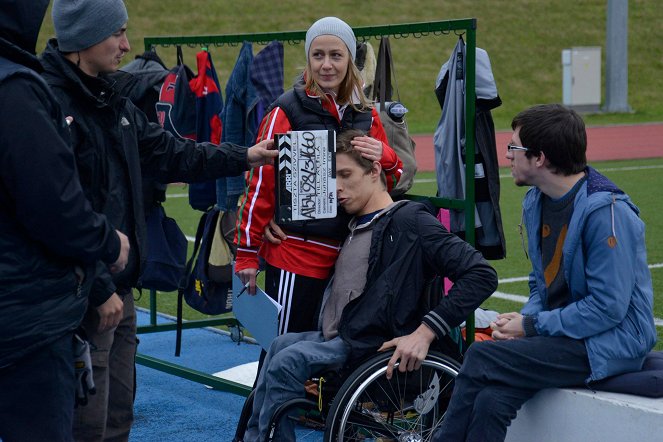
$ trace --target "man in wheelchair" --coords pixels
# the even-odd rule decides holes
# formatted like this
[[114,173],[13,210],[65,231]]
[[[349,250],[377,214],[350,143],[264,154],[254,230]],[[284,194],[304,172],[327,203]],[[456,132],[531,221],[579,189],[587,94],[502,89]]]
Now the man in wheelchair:
[[[387,192],[384,175],[379,162],[365,159],[353,148],[354,138],[364,134],[356,130],[348,130],[337,137],[337,191],[339,204],[354,217],[350,224],[351,233],[345,241],[335,267],[335,273],[326,291],[320,313],[320,331],[287,334],[279,336],[271,345],[258,378],[254,395],[253,409],[244,438],[244,442],[265,441],[275,409],[287,401],[305,396],[304,382],[316,374],[354,364],[362,358],[388,348],[395,348],[386,375],[390,377],[396,361],[401,372],[418,369],[434,341],[444,339],[494,291],[497,285],[496,272],[473,247],[446,230],[424,205],[407,201],[394,202]],[[441,297],[435,306],[424,296],[426,283],[436,276],[448,277],[454,284],[447,296]],[[283,418],[277,428],[276,440],[295,441],[294,422]]]

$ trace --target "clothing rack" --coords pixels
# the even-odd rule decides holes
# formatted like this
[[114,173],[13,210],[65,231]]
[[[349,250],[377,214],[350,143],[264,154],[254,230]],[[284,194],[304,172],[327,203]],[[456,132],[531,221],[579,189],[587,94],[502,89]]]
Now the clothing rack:
[[[465,124],[466,135],[466,158],[465,173],[466,177],[474,177],[475,147],[475,87],[476,65],[476,18],[385,25],[352,28],[358,40],[366,41],[372,38],[391,37],[395,39],[406,38],[421,38],[454,34],[466,36]],[[237,46],[246,41],[265,45],[275,40],[294,45],[305,42],[306,31],[288,31],[263,33],[187,36],[144,37],[145,50],[153,50],[157,47],[169,47],[175,45],[185,45],[190,47]],[[213,387],[217,389],[247,396],[251,389],[237,383],[139,353],[136,357],[136,363]],[[473,179],[465,179],[465,199],[452,199],[420,195],[405,195],[408,199],[419,201],[429,201],[436,207],[440,208],[464,210],[465,218],[465,241],[475,246],[475,231],[473,227],[475,223],[475,187]],[[182,325],[183,329],[220,325],[228,325],[231,329],[231,337],[241,338],[239,324],[235,318],[216,318],[206,320],[184,321]],[[150,333],[175,329],[175,324],[157,324],[156,316],[157,308],[155,290],[150,290],[150,325],[138,327],[138,333]],[[472,340],[474,333],[474,315],[467,319],[466,326],[468,341]]]

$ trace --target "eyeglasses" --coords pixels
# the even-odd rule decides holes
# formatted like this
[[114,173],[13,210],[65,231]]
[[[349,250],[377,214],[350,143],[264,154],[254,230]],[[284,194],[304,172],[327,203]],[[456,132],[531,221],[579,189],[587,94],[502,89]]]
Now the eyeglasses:
[[516,145],[512,144],[507,144],[507,150],[508,152],[519,151],[529,151],[530,149],[526,147]]

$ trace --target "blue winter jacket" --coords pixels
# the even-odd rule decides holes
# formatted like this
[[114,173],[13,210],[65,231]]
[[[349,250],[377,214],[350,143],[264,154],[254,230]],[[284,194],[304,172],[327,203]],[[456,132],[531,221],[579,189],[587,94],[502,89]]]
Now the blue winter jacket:
[[[235,65],[228,79],[225,91],[226,97],[225,106],[221,115],[223,123],[222,141],[226,141],[245,146],[253,146],[256,137],[257,123],[250,119],[249,110],[256,105],[258,98],[249,77],[250,66],[253,59],[251,42],[244,42]],[[233,201],[236,207],[237,198],[244,192],[245,184],[244,173],[235,176],[221,178],[216,181],[217,197],[217,204],[223,211],[231,207],[227,199],[230,195],[236,197]]]
[[[245,146],[253,145],[257,137],[257,130],[267,108],[271,103],[283,93],[283,47],[281,42],[273,41],[264,48],[254,57],[252,51],[252,43],[244,42],[226,86],[226,103],[221,118],[223,122],[223,129],[222,140]],[[217,180],[217,203],[220,208],[225,209],[232,207],[231,203],[236,204],[237,197],[245,191],[245,179],[242,175]]]
[[575,198],[574,209],[563,248],[564,275],[569,286],[571,301],[566,307],[545,311],[547,294],[540,250],[540,233],[542,192],[537,188],[529,189],[523,203],[523,217],[528,236],[528,249],[533,269],[529,277],[530,297],[520,313],[535,316],[535,327],[539,334],[549,336],[565,336],[585,340],[591,371],[588,382],[625,372],[640,370],[645,356],[656,342],[656,332],[653,317],[653,292],[651,278],[647,263],[643,222],[638,215],[639,211],[627,195],[613,183],[595,170],[588,167],[586,180]]

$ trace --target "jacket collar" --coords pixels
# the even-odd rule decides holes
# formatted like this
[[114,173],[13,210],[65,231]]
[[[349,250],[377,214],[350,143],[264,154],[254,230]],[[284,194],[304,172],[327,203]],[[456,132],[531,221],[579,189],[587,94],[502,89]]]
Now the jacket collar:
[[50,83],[69,89],[77,95],[81,94],[86,98],[94,102],[97,107],[103,107],[111,104],[117,95],[113,87],[115,83],[115,81],[105,76],[93,77],[88,76],[79,69],[65,57],[58,49],[58,44],[56,39],[52,39],[48,41],[46,49],[41,55],[41,60]]
[[606,177],[593,168],[589,166],[585,169],[587,176],[587,192],[588,196],[598,192],[607,192],[619,194],[624,194],[624,192],[614,183]]
[[390,215],[403,205],[407,200],[401,200],[393,202],[384,208],[367,222],[363,224],[358,224],[358,217],[356,216],[351,219],[348,226],[351,231],[358,228],[364,228],[368,226],[377,222],[381,218],[385,216]]

